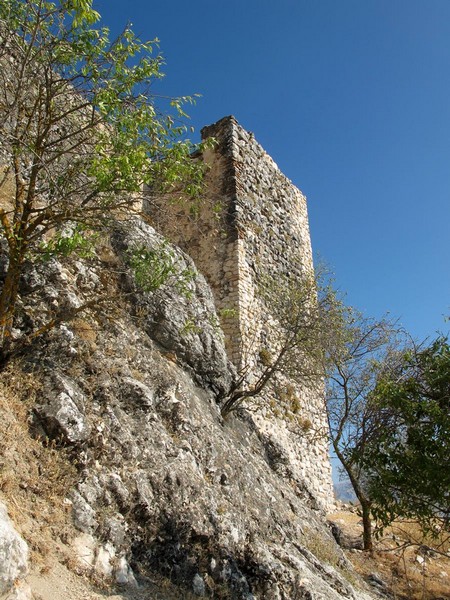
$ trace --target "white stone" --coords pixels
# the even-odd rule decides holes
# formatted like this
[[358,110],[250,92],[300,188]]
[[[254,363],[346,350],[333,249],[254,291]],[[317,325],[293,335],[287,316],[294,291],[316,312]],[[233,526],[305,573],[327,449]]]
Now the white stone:
[[114,546],[110,543],[105,544],[104,546],[100,545],[97,547],[95,565],[94,563],[94,568],[96,572],[106,577],[112,576],[113,570],[113,562],[116,554]]
[[86,571],[93,571],[104,577],[112,577],[114,573],[117,578],[118,571],[120,578],[126,577],[126,584],[134,579],[132,572],[128,573],[128,564],[119,559],[119,567],[115,569],[116,561],[116,548],[109,542],[104,545],[99,544],[95,538],[90,534],[86,533],[82,533],[73,540],[72,547],[74,553],[74,557],[80,567]]
[[238,543],[240,538],[239,531],[236,527],[232,527],[230,532],[230,536],[234,543]]
[[117,583],[130,585],[134,587],[138,587],[134,574],[125,557],[121,557],[118,561],[118,565],[115,571],[115,578]]
[[4,593],[10,590],[16,581],[25,577],[28,571],[28,547],[25,541],[15,529],[13,524],[8,515],[5,505],[0,502],[0,593]]
[[202,597],[205,595],[205,584],[203,578],[197,573],[194,578],[193,581],[193,591],[195,595]]
[[72,547],[76,560],[82,569],[89,570],[93,568],[95,560],[96,546],[96,542],[93,536],[86,533],[82,533],[73,540]]

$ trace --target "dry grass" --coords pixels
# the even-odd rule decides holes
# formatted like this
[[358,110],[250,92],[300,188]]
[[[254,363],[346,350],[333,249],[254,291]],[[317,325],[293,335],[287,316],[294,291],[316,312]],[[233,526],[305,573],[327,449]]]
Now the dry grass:
[[70,515],[70,506],[63,501],[76,476],[76,469],[65,452],[51,444],[33,438],[29,431],[29,418],[31,408],[40,391],[38,384],[32,376],[24,373],[15,365],[11,365],[2,375],[0,383],[0,499],[4,502],[15,525],[29,545],[32,552],[32,560],[44,568],[57,550],[58,540],[67,541],[74,535]]
[[90,322],[85,319],[80,318],[76,318],[70,322],[70,326],[74,333],[82,340],[92,346],[95,346],[97,341],[97,336],[98,326]]
[[6,169],[6,167],[0,164],[0,209],[7,211],[11,210],[12,206],[12,200],[14,197],[15,191],[14,180]]
[[311,553],[322,562],[332,565],[334,567],[338,567],[341,556],[333,540],[320,531],[306,525],[304,527],[304,537],[301,541]]
[[[346,551],[347,558],[352,562],[357,572],[366,579],[374,573],[385,582],[389,591],[395,600],[444,600],[450,597],[450,544],[448,535],[442,535],[435,538],[428,536],[424,537],[416,523],[403,521],[395,523],[383,532],[383,537],[375,542],[376,549],[373,555],[357,550]],[[328,517],[340,526],[344,533],[352,537],[362,537],[362,528],[360,516],[354,510],[348,511],[343,510]]]

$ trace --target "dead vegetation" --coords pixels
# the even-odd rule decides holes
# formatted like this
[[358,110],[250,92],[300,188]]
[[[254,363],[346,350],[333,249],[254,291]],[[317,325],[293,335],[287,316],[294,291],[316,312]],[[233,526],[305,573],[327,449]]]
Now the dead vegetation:
[[16,527],[27,542],[31,551],[31,561],[45,571],[55,556],[76,533],[71,524],[70,505],[65,503],[65,497],[76,476],[76,467],[70,459],[68,452],[56,447],[55,443],[33,438],[29,431],[30,410],[40,392],[38,381],[30,374],[25,373],[18,369],[16,363],[2,373],[0,384],[0,499],[7,505],[9,514]]
[[[382,536],[376,541],[373,554],[354,548],[343,550],[358,574],[374,587],[387,593],[389,597],[395,600],[444,600],[450,597],[450,541],[448,533],[435,536],[424,536],[417,525],[409,521],[398,521],[384,531]],[[348,506],[342,510],[329,516],[330,520],[337,524],[346,538],[352,541],[351,545],[357,546],[362,536],[362,527],[361,518],[356,507]]]

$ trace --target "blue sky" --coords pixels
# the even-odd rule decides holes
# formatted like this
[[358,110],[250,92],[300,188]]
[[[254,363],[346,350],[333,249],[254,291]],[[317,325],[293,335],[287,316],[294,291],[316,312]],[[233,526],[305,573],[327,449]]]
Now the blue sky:
[[416,337],[421,339],[449,329],[442,316],[450,313],[450,0],[224,0],[168,0],[93,1],[106,23],[116,32],[129,20],[144,39],[158,37],[166,61],[165,78],[157,91],[172,95],[203,94],[197,105],[189,111],[198,137],[200,128],[232,113],[254,135],[287,176],[307,195],[313,250],[333,268],[338,287],[347,293],[347,301],[376,318],[389,310]]

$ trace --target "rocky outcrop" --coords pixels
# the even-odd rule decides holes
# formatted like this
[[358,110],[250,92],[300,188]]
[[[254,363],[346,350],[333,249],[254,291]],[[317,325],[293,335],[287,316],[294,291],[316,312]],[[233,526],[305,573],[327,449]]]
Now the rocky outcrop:
[[[349,565],[299,479],[293,478],[289,455],[258,431],[250,414],[244,412],[223,422],[216,399],[230,387],[235,374],[227,359],[210,291],[192,263],[180,250],[170,249],[174,267],[165,283],[155,290],[145,289],[130,266],[130,248],[160,249],[162,239],[146,224],[137,221],[116,227],[112,243],[116,255],[109,262],[109,274],[105,264],[75,260],[41,266],[36,273],[46,281],[37,296],[23,297],[22,327],[31,319],[39,319],[45,305],[81,306],[106,286],[110,296],[109,313],[91,308],[80,317],[56,328],[25,353],[21,368],[33,372],[43,389],[34,412],[34,430],[69,449],[78,469],[78,479],[67,497],[79,535],[71,541],[74,560],[79,568],[143,594],[154,577],[170,580],[178,589],[180,598],[197,597],[244,600],[290,600],[294,598],[333,600],[370,598],[365,591],[355,590],[349,582]],[[181,274],[190,271],[187,281]]]
[[132,224],[115,230],[112,239],[113,246],[126,262],[131,253],[141,250],[153,251],[169,273],[166,282],[157,289],[149,293],[144,291],[134,282],[131,272],[122,281],[126,290],[131,292],[135,312],[142,315],[141,326],[147,334],[167,351],[174,353],[179,361],[187,368],[202,387],[210,388],[214,393],[224,395],[230,390],[233,369],[227,358],[224,345],[224,337],[220,328],[211,291],[204,278],[197,270],[192,259],[178,248],[168,246],[163,237],[143,221],[136,219]]

